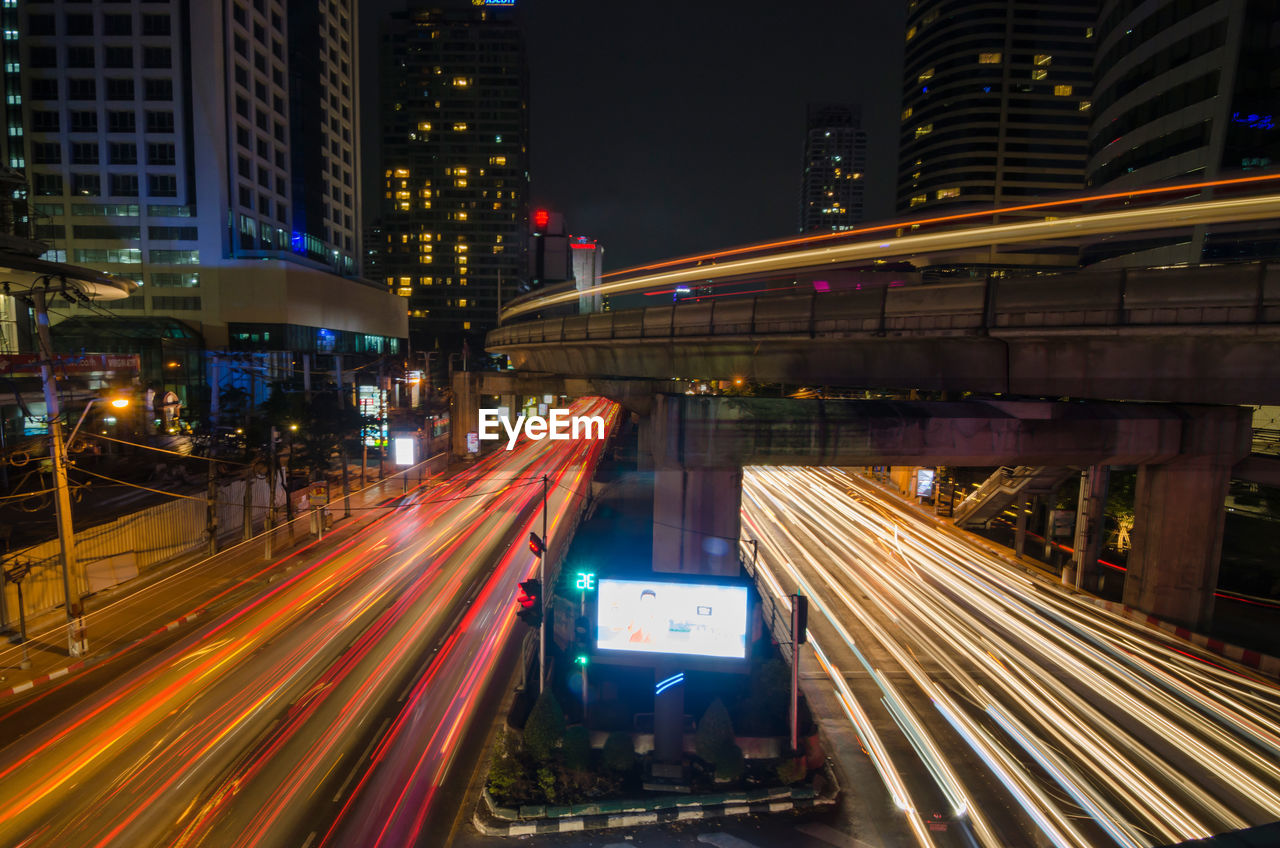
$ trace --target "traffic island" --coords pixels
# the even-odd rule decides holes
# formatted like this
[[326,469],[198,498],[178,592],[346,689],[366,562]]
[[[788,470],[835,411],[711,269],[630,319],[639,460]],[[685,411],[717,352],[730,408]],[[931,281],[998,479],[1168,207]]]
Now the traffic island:
[[473,825],[484,836],[517,836],[655,825],[715,818],[810,810],[836,804],[840,789],[833,770],[827,761],[809,779],[796,785],[707,794],[677,794],[638,799],[620,799],[572,805],[531,805],[507,807],[498,804],[486,788],[483,792],[473,815]]

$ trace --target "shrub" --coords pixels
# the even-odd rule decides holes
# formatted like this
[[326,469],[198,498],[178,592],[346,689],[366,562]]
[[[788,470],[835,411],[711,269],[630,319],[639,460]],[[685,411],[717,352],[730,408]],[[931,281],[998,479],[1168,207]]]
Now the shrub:
[[527,767],[518,754],[511,749],[511,743],[504,729],[495,746],[487,785],[490,793],[501,802],[509,801],[524,797],[530,787],[531,782]]
[[547,803],[551,804],[555,804],[558,796],[557,789],[557,776],[551,768],[543,766],[537,769],[537,783]]
[[635,764],[635,756],[634,743],[630,734],[623,731],[616,731],[609,734],[602,751],[602,764],[606,770],[617,773],[624,773],[631,770]]
[[801,757],[783,759],[777,766],[776,771],[779,781],[785,785],[792,784],[801,781],[806,775],[805,759]]
[[731,746],[735,746],[735,738],[732,722],[724,703],[717,697],[708,707],[696,729],[695,736],[695,749],[698,757],[711,764],[717,764],[726,750]]
[[590,734],[587,728],[582,725],[576,725],[567,729],[564,736],[563,747],[563,755],[565,767],[571,771],[582,772],[589,769],[591,753]]
[[540,763],[550,760],[563,740],[566,729],[566,722],[564,712],[558,701],[549,689],[544,689],[530,713],[524,729],[524,742],[526,750]]
[[717,758],[714,762],[716,779],[720,780],[735,781],[741,778],[745,769],[745,757],[740,747],[731,742],[719,751]]

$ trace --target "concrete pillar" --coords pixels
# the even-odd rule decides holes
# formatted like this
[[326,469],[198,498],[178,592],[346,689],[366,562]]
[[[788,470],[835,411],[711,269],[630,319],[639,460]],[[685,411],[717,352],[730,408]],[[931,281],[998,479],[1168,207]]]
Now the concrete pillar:
[[1212,620],[1225,516],[1225,504],[1233,465],[1250,452],[1250,409],[1241,407],[1180,407],[1187,419],[1183,422],[1182,455],[1166,463],[1139,466],[1135,495],[1135,521],[1123,595],[1124,604],[1164,620],[1203,632]]
[[1017,514],[1015,529],[1014,550],[1016,556],[1020,557],[1024,556],[1028,519],[1028,512],[1031,508],[1033,498],[1029,496],[1022,496],[1014,503]]
[[637,471],[652,471],[654,467],[654,419],[652,415],[637,416]]
[[739,572],[737,542],[740,532],[741,469],[691,470],[661,468],[655,471],[653,546],[653,571],[736,576]]
[[1093,465],[1082,470],[1073,548],[1072,568],[1064,571],[1064,581],[1073,572],[1072,584],[1078,589],[1091,592],[1097,589],[1097,562],[1105,532],[1105,509],[1109,479],[1109,468],[1104,465]]
[[462,458],[468,455],[467,448],[467,433],[478,432],[481,397],[479,393],[479,374],[460,371],[454,373],[452,381],[453,393],[450,416],[451,436],[451,452],[455,458]]
[[1202,632],[1212,618],[1231,466],[1207,458],[1195,457],[1139,468],[1135,496],[1135,521],[1123,595],[1124,604],[1171,622]]

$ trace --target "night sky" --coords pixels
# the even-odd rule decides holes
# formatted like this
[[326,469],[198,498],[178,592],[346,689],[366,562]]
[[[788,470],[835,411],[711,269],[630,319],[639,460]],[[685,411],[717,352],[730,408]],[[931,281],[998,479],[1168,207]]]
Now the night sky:
[[[807,101],[861,102],[869,140],[867,218],[891,215],[905,1],[815,0],[798,5],[768,0],[652,0],[643,4],[612,0],[521,0],[532,74],[531,203],[564,213],[569,230],[601,241],[609,271],[661,258],[794,234],[797,228],[805,107]],[[379,10],[401,4],[375,0],[364,4],[362,47],[373,51]],[[369,98],[374,68],[366,61],[364,90]],[[366,122],[373,117],[372,100],[365,99]],[[365,174],[376,176],[376,163],[368,163]]]

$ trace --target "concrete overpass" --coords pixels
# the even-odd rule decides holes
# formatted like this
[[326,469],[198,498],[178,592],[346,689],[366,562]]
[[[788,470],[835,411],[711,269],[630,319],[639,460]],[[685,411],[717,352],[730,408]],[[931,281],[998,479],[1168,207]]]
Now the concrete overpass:
[[1092,272],[923,286],[720,299],[532,321],[501,327],[488,335],[488,350],[509,356],[516,369],[585,378],[698,379],[745,379],[752,382],[1048,397],[1228,404],[1280,404],[1280,266],[1254,263],[1196,268]]

